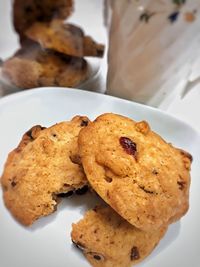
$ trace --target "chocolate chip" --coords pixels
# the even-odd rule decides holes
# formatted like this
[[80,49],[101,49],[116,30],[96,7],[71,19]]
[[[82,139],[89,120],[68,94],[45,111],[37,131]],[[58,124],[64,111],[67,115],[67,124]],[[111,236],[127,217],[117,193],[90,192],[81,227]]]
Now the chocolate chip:
[[119,141],[120,143],[120,144],[126,152],[126,153],[134,156],[135,157],[136,157],[137,147],[136,143],[133,142],[130,138],[124,137],[120,137]]
[[87,193],[88,189],[88,186],[86,185],[81,188],[76,190],[75,193],[78,195],[82,195],[86,193]]
[[140,255],[137,247],[135,245],[131,250],[131,256],[130,254],[131,261],[136,260],[138,260],[140,257]]
[[88,120],[82,120],[80,126],[83,127],[87,126],[88,124]]

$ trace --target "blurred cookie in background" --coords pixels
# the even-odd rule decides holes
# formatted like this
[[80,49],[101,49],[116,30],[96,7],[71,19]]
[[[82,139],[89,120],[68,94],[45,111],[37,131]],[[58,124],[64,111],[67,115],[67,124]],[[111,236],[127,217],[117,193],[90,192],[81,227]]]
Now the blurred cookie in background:
[[14,27],[16,31],[19,35],[21,43],[27,39],[27,38],[24,33],[28,27],[29,28],[34,22],[48,22],[52,20],[54,18],[66,20],[65,19],[70,16],[73,11],[73,0],[56,0],[58,1],[50,0],[41,0],[43,1],[35,0],[25,0],[27,1],[19,0],[15,0],[13,6],[13,21]]
[[39,43],[41,47],[51,49],[68,55],[80,57],[89,56],[98,57],[102,57],[104,53],[104,45],[96,42],[90,37],[85,35],[83,30],[79,27],[72,24],[65,24],[61,21],[55,19],[49,23],[39,22],[34,23],[25,33],[28,38]]
[[36,87],[47,86],[75,87],[87,79],[89,74],[87,61],[82,58],[78,58],[69,56],[50,50],[45,50],[41,49],[39,45],[35,44],[31,46],[25,46],[17,51],[14,56],[9,59],[3,63],[2,70],[2,74],[3,78],[15,86],[22,89],[27,89]]

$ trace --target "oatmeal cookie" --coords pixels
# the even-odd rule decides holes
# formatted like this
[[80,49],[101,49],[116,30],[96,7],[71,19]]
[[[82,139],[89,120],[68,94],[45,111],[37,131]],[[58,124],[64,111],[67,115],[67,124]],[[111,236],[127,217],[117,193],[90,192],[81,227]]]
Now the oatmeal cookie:
[[86,127],[89,122],[87,117],[76,116],[70,122],[62,122],[46,129],[40,126],[35,126],[25,133],[18,147],[11,152],[8,156],[1,179],[1,183],[3,190],[3,196],[5,205],[19,222],[24,225],[31,225],[34,221],[43,216],[47,216],[55,211],[57,206],[60,194],[67,193],[82,188],[88,183],[82,168],[78,161],[78,145],[77,141],[79,132],[83,127]]
[[190,154],[174,147],[165,141],[157,134],[151,130],[149,125],[146,121],[136,122],[126,117],[115,114],[104,114],[100,116],[86,128],[81,131],[78,139],[81,158],[85,173],[89,182],[95,191],[117,212],[130,223],[141,230],[148,231],[158,228],[180,218],[188,210],[189,204],[190,168],[192,158]]
[[91,37],[85,36],[83,31],[79,27],[72,24],[65,24],[61,21],[57,20],[54,20],[50,23],[40,23],[38,22],[32,25],[26,32],[27,37],[34,41],[38,42],[44,48],[52,49],[59,52],[69,55],[78,57],[89,56],[98,57],[102,57],[104,50],[104,46],[95,42]]
[[132,266],[140,262],[149,255],[164,235],[168,227],[163,227],[154,231],[146,232],[140,230],[134,227],[121,217],[113,210],[107,206],[105,207],[98,207],[93,210],[88,211],[85,215],[83,219],[76,224],[73,224],[73,227],[71,235],[73,243],[80,249],[81,249],[92,266],[97,267],[127,267]]
[[15,0],[13,6],[13,19],[14,27],[17,33],[19,34],[22,44],[24,40],[26,40],[25,32],[33,23],[38,22],[48,22],[52,20],[54,18],[61,19],[65,19],[70,16],[73,10],[73,0],[41,0],[43,1],[35,0]]
[[9,81],[14,85],[22,89],[26,89],[44,86],[76,87],[88,78],[89,74],[88,65],[86,61],[82,58],[78,58],[65,55],[54,51],[48,50],[42,50],[39,45],[33,44],[35,45],[29,45],[22,48],[12,57],[3,63],[2,70],[2,76]]

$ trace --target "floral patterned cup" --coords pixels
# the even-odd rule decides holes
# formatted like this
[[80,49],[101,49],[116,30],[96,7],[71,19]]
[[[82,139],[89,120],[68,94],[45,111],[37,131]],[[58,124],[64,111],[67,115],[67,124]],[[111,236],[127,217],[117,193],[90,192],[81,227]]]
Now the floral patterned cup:
[[197,81],[194,81],[188,85],[188,81],[192,79],[196,79],[193,74],[194,65],[198,65],[197,62],[200,58],[200,4],[199,0],[108,0],[109,11],[111,9],[109,42],[108,63],[107,94],[113,95],[149,105],[160,107],[168,105],[173,98],[179,96]]

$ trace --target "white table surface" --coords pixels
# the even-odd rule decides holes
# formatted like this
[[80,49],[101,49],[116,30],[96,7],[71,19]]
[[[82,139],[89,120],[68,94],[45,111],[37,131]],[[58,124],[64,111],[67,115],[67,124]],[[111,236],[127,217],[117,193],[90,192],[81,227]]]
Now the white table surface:
[[[103,0],[76,0],[76,12],[69,21],[75,21],[79,24],[81,24],[87,33],[93,36],[96,40],[101,42],[105,42],[106,31],[103,26]],[[200,112],[200,84],[199,84],[191,90],[183,99],[174,99],[171,103],[165,110],[175,116],[188,123],[200,133],[200,120],[199,116]],[[12,0],[0,0],[0,58],[4,59],[12,55],[19,45],[17,37],[13,30],[11,16],[11,4]],[[100,75],[95,79],[88,84],[87,83],[86,89],[90,90],[99,91],[105,91],[106,81],[106,57],[102,62],[100,71]],[[88,4],[90,7],[90,12],[88,12]]]

